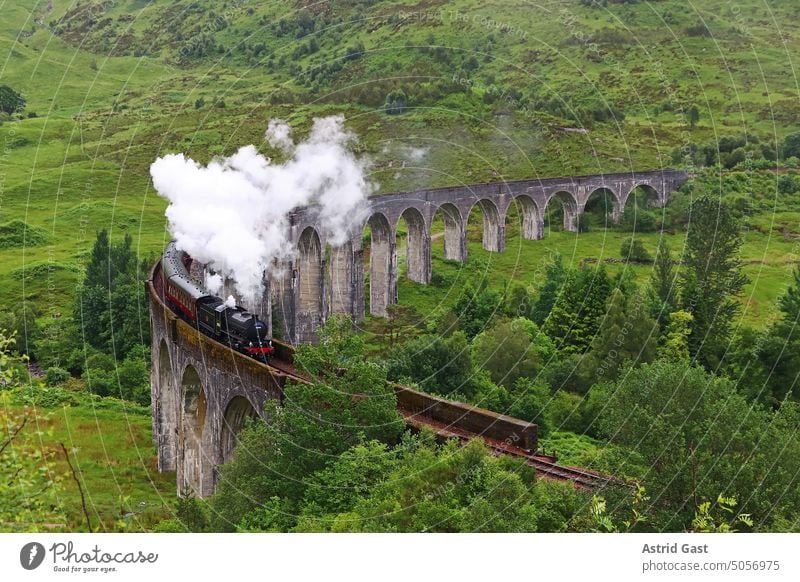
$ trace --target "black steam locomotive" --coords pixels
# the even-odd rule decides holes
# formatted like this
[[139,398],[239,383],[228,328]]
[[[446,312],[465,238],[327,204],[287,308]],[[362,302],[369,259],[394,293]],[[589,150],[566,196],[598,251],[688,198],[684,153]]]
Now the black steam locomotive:
[[191,260],[187,255],[175,247],[175,243],[171,242],[167,247],[162,258],[161,276],[165,299],[169,305],[192,323],[202,332],[240,352],[259,360],[266,362],[274,350],[271,340],[268,336],[266,324],[255,315],[238,306],[230,307],[219,297],[209,294],[190,280],[188,266]]

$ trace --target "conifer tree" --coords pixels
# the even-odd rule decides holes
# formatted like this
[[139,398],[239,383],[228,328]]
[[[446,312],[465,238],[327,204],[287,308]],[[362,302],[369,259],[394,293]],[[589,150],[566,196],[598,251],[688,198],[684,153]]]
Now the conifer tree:
[[659,242],[659,244],[654,264],[650,277],[650,284],[648,288],[648,297],[650,301],[652,314],[663,327],[669,318],[669,314],[675,310],[677,282],[677,275],[674,268],[669,247],[663,237]]
[[547,265],[545,269],[546,275],[545,281],[539,290],[539,294],[531,312],[530,318],[540,326],[544,324],[554,305],[558,296],[559,292],[567,277],[568,271],[563,264],[562,258],[560,254],[556,254],[552,262]]
[[668,315],[667,325],[662,339],[662,343],[658,350],[659,359],[674,361],[689,360],[689,353],[688,338],[691,332],[692,315],[686,311],[678,310]]
[[597,334],[591,345],[591,350],[582,363],[582,372],[598,381],[602,379],[616,379],[623,368],[628,365],[639,365],[653,360],[656,354],[656,347],[658,335],[657,323],[648,315],[643,296],[637,291],[626,297],[620,289],[614,289],[608,301],[608,307]]
[[106,230],[100,230],[96,239],[83,283],[78,290],[73,310],[73,316],[79,330],[81,340],[106,353],[111,354],[122,360],[135,345],[147,342],[149,319],[143,309],[141,274],[137,257],[132,248],[132,238],[127,234],[120,243],[111,243]]
[[612,288],[611,282],[602,264],[598,269],[585,268],[575,273],[569,273],[543,329],[561,351],[576,353],[584,352],[592,342],[600,324],[600,319],[605,311],[605,305]]
[[689,339],[690,353],[709,369],[716,369],[729,341],[731,325],[741,308],[736,299],[747,279],[741,271],[741,261],[738,256],[742,241],[737,222],[725,204],[708,196],[703,196],[693,202],[690,209],[690,221],[684,258],[685,269],[682,275],[681,308],[693,316],[692,330]]

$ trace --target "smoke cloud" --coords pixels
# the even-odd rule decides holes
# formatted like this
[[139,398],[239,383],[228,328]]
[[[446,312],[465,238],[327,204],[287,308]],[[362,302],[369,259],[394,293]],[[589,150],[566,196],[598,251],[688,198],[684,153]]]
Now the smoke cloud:
[[[234,281],[236,289],[246,300],[255,300],[262,292],[262,272],[272,270],[274,261],[287,260],[296,253],[288,235],[288,213],[296,207],[316,204],[319,208],[319,223],[329,242],[336,247],[346,241],[351,227],[364,216],[367,210],[366,200],[374,188],[366,178],[366,161],[355,157],[347,146],[356,139],[354,134],[345,130],[342,115],[315,119],[309,137],[297,144],[292,140],[292,128],[281,120],[270,120],[265,136],[270,145],[285,152],[287,160],[279,165],[260,154],[253,145],[243,147],[230,157],[217,159],[204,166],[181,154],[172,154],[159,158],[151,165],[150,171],[156,191],[170,202],[165,214],[177,246],[221,275]],[[215,293],[222,288],[222,277],[206,277],[206,286]]]

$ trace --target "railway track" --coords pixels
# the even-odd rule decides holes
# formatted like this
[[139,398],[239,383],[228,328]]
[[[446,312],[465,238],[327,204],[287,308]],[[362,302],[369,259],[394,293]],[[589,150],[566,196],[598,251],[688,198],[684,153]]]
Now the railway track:
[[479,438],[484,441],[491,451],[496,455],[502,455],[511,456],[523,459],[528,465],[534,468],[541,477],[553,480],[573,482],[580,489],[593,491],[614,485],[625,485],[620,480],[584,469],[573,467],[558,465],[553,457],[536,453],[518,447],[507,441],[501,441],[484,435],[472,433],[455,426],[436,421],[421,414],[398,408],[409,426],[418,429],[425,427],[432,429],[436,434],[443,438],[456,438],[465,442],[474,438]]

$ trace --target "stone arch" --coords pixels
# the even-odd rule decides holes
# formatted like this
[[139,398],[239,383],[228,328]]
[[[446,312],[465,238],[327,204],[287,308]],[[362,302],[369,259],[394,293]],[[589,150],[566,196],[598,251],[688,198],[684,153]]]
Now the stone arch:
[[393,231],[389,222],[385,215],[381,213],[375,213],[370,217],[365,226],[370,229],[369,272],[369,312],[374,316],[386,317],[388,305],[395,303],[397,298],[396,281],[396,251]]
[[329,269],[328,278],[326,282],[329,290],[328,305],[329,314],[352,314],[354,310],[353,302],[354,254],[352,241],[348,240],[340,246],[331,246],[328,253],[329,257],[328,261]]
[[506,218],[503,222],[508,223],[510,213],[517,212],[522,238],[526,240],[538,240],[543,238],[543,219],[536,203],[531,196],[525,194],[521,194],[514,197],[506,210]]
[[297,296],[296,331],[298,342],[311,341],[316,337],[315,333],[322,323],[323,317],[323,300],[324,278],[322,250],[320,238],[316,230],[312,227],[308,227],[302,232],[298,241],[297,280],[298,291]]
[[421,212],[416,207],[408,207],[402,213],[395,228],[397,233],[401,222],[405,222],[407,228],[406,241],[406,273],[409,280],[422,284],[429,284],[431,277],[431,239],[426,222]]
[[475,208],[479,208],[483,216],[482,225],[483,223],[482,245],[485,250],[492,252],[503,252],[505,245],[505,230],[504,223],[501,219],[497,205],[492,201],[488,199],[481,199],[474,204],[469,210],[467,223],[472,215]]
[[563,227],[565,231],[577,232],[578,228],[578,205],[573,193],[563,190],[554,193],[548,199],[545,208],[545,214],[552,211],[551,203],[554,199],[559,201],[563,216]]
[[210,487],[206,487],[206,467],[208,463],[204,449],[204,441],[207,412],[207,402],[206,393],[199,375],[195,367],[190,363],[185,369],[181,380],[182,412],[181,416],[183,439],[182,487],[202,497],[210,492]]
[[159,453],[159,468],[163,471],[172,471],[176,469],[175,465],[177,454],[177,430],[178,424],[177,397],[174,385],[174,375],[171,358],[167,342],[163,337],[159,343],[157,366],[158,373],[155,394],[154,410],[156,421],[156,437]]
[[626,230],[637,232],[646,232],[658,230],[657,217],[650,211],[654,208],[662,207],[659,191],[647,184],[639,184],[630,189],[623,200],[621,226]]
[[[623,207],[627,207],[629,201],[640,202],[644,202],[644,206],[655,207],[663,207],[665,200],[661,193],[654,187],[646,183],[637,183],[627,192],[622,200]],[[632,193],[634,196],[630,197]]]
[[258,417],[256,410],[247,398],[243,396],[234,396],[226,406],[223,418],[220,442],[220,457],[223,464],[228,462],[232,459],[234,450],[238,441],[238,436],[245,424],[247,420]]
[[453,260],[462,262],[466,261],[467,256],[466,232],[463,218],[458,208],[454,204],[448,203],[443,203],[435,210],[433,222],[436,223],[440,214],[444,227],[443,237],[444,239],[444,258],[447,260]]
[[607,226],[611,223],[616,224],[620,219],[622,212],[622,206],[618,194],[609,188],[605,187],[600,187],[592,190],[587,198],[581,213],[583,216],[588,212],[596,212],[600,214],[602,218],[602,226]]

